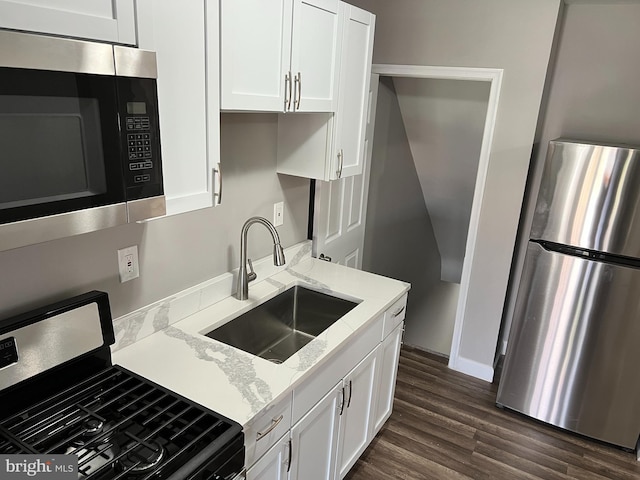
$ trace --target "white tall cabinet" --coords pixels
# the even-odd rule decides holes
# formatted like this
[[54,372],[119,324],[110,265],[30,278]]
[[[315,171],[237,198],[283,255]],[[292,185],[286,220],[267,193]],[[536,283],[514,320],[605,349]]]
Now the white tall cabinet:
[[338,0],[221,0],[221,109],[226,110],[238,110],[284,112],[326,112],[335,110],[336,101],[334,80],[338,66]]
[[135,18],[135,2],[130,0],[0,0],[0,28],[6,28],[30,32],[50,34],[122,44],[133,45],[137,44]]

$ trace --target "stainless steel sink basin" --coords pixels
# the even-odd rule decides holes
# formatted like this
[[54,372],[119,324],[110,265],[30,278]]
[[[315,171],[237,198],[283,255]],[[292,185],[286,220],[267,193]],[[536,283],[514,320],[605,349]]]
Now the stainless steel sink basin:
[[277,363],[283,362],[311,341],[357,305],[357,303],[325,294],[300,286],[295,286],[220,327],[207,333],[206,336],[247,352]]

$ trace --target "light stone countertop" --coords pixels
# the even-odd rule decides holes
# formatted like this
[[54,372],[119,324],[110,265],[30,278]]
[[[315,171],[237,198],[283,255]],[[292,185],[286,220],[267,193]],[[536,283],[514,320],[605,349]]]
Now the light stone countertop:
[[[267,278],[250,284],[248,301],[239,301],[233,297],[225,298],[215,304],[113,353],[114,362],[227,417],[246,427],[251,424],[252,419],[291,392],[293,388],[330,358],[335,351],[386,310],[409,290],[410,284],[369,273],[310,258]],[[357,306],[282,364],[276,364],[204,336],[209,331],[224,324],[296,284],[305,285],[315,290],[345,298],[362,300]]]

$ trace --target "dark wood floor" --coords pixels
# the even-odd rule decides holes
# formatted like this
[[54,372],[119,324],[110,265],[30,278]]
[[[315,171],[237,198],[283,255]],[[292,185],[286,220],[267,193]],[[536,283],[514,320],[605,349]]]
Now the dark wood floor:
[[640,479],[640,465],[633,454],[570,434],[532,420],[516,413],[499,409],[494,405],[497,387],[448,369],[443,358],[405,347],[401,353],[393,415],[348,475],[346,480],[435,479],[587,479],[591,480],[620,479]]

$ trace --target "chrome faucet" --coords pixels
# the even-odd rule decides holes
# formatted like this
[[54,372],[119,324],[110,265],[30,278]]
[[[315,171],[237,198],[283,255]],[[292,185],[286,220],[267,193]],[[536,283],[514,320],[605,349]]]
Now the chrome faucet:
[[[275,266],[281,266],[285,264],[285,258],[283,249],[280,243],[279,235],[271,222],[262,217],[250,217],[244,224],[241,232],[240,255],[240,267],[237,280],[237,285],[236,298],[239,300],[246,300],[248,297],[248,284],[257,278],[250,259],[247,259],[247,238],[249,227],[255,223],[259,223],[265,226],[271,234],[274,244],[273,260]],[[249,271],[247,271],[247,265],[248,263]]]

